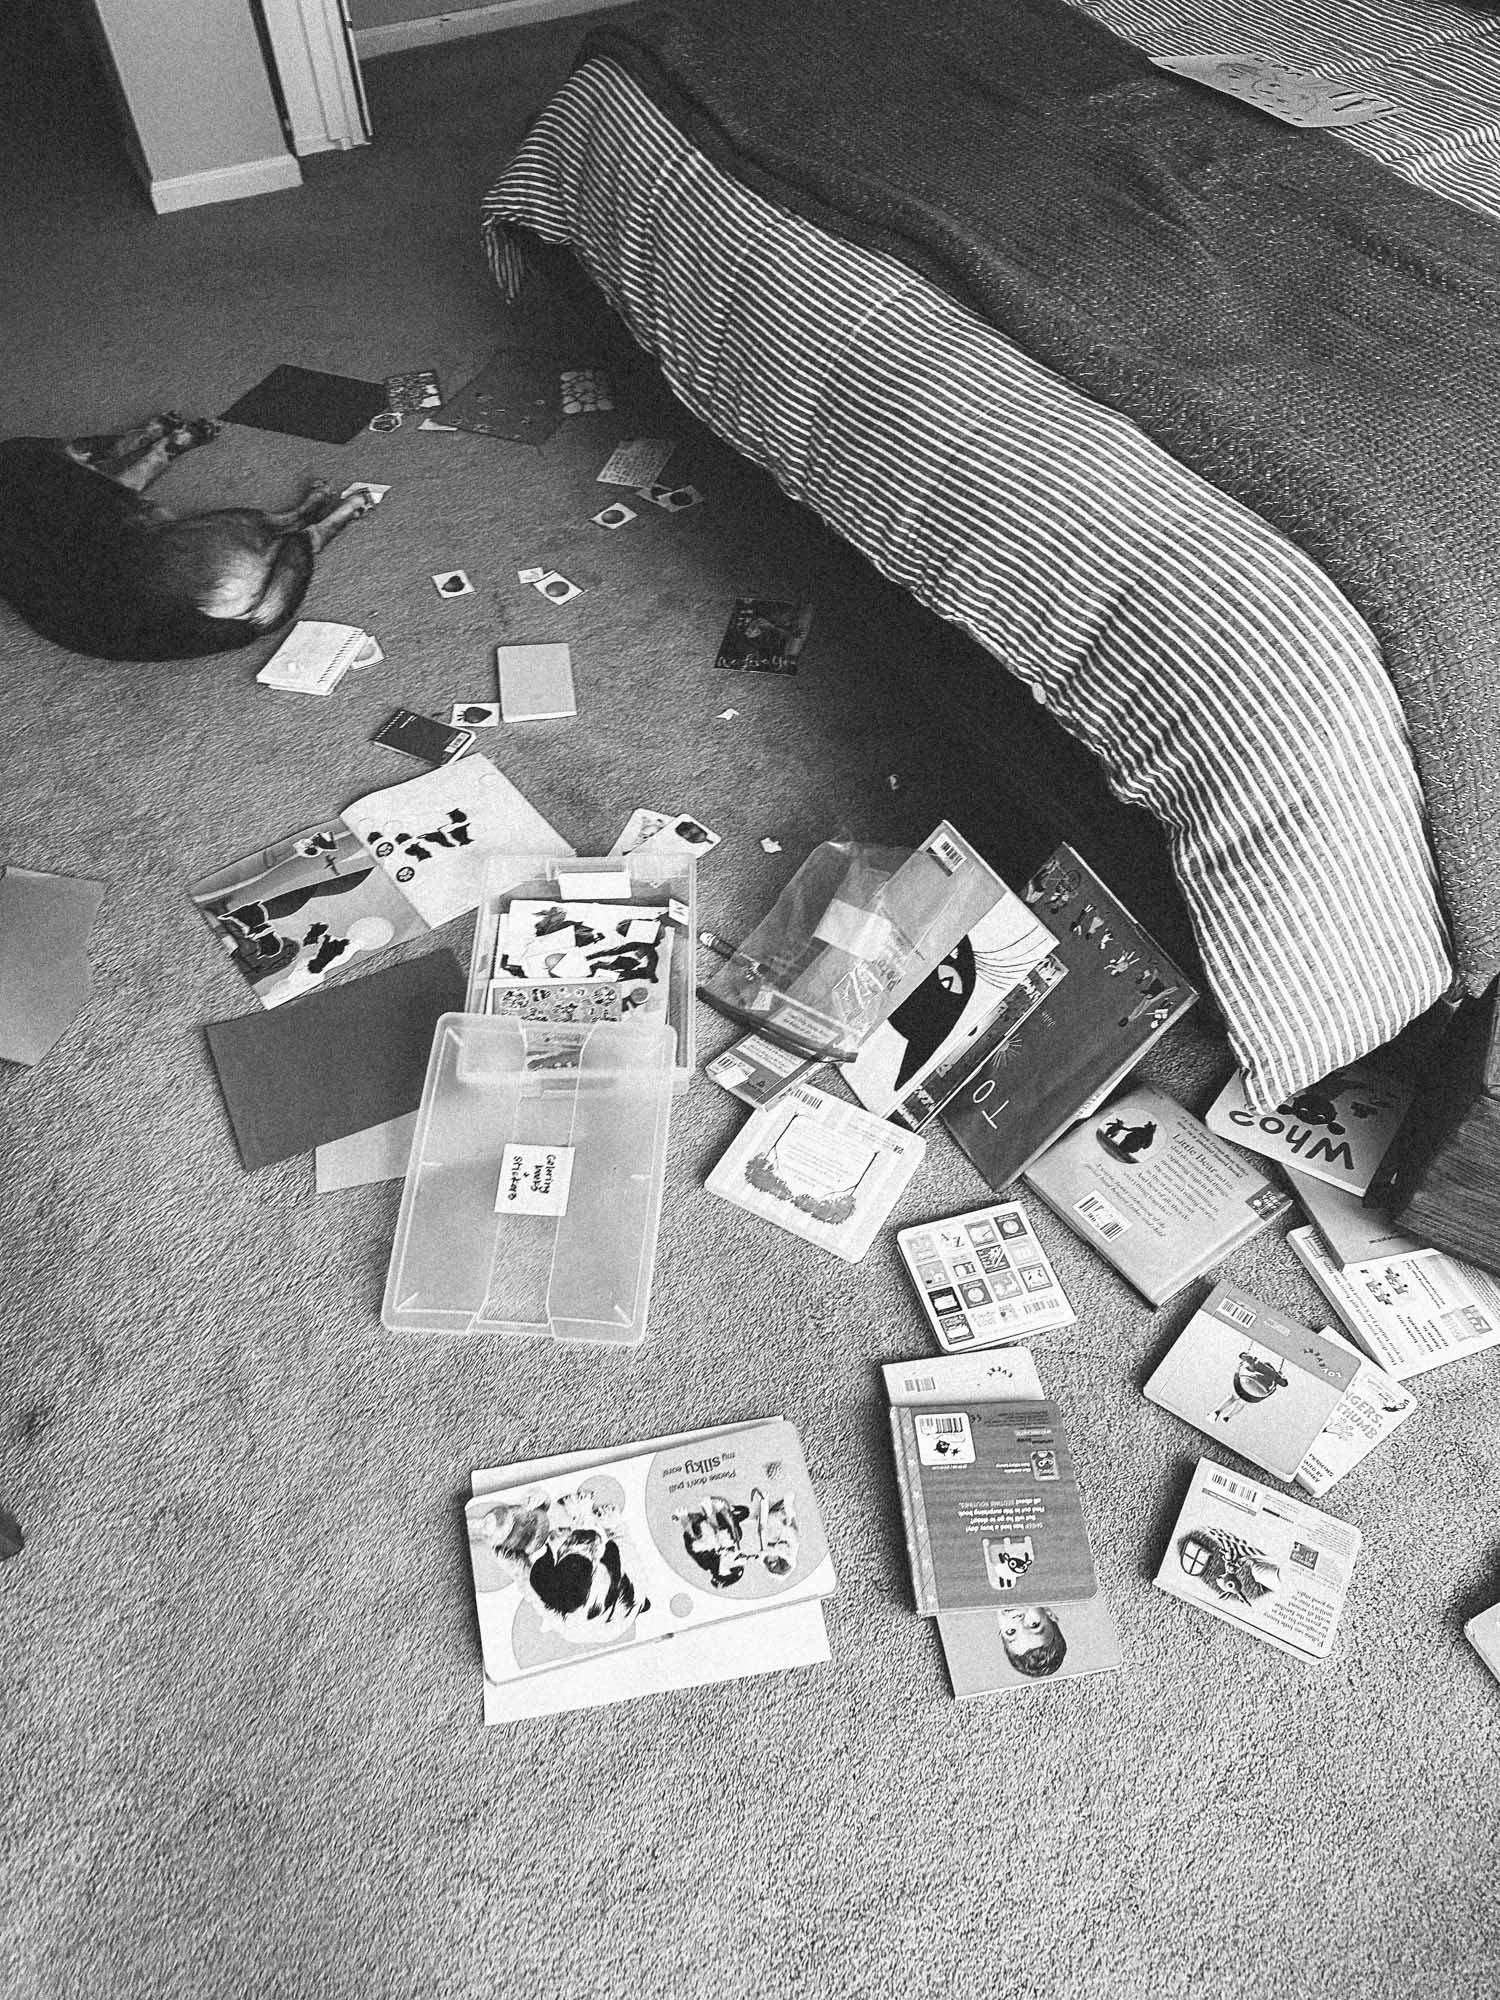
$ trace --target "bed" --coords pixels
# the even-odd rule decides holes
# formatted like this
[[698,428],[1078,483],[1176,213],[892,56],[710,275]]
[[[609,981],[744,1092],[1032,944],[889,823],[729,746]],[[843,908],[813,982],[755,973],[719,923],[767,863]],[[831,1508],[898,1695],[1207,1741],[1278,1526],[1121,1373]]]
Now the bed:
[[[515,296],[533,239],[568,247],[693,412],[933,610],[964,629],[1102,761],[1112,791],[1160,819],[1212,988],[1254,1103],[1269,1108],[1382,1045],[1446,995],[1484,990],[1500,972],[1500,839],[1492,771],[1500,719],[1500,22],[1477,9],[1411,0],[1336,0],[1256,9],[1253,28],[1200,0],[1195,21],[1138,0],[955,0],[929,10],[885,0],[696,0],[604,15],[484,203],[484,235],[496,279]],[[1299,130],[1154,66],[1145,53],[1250,52],[1383,93],[1394,110],[1344,134]]]

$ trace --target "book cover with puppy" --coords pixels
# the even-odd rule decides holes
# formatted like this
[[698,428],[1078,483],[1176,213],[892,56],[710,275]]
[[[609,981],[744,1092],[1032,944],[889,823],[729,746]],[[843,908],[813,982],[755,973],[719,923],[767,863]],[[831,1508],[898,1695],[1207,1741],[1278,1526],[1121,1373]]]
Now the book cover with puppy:
[[797,1431],[786,1419],[771,1419],[656,1450],[622,1453],[580,1475],[564,1475],[485,1492],[468,1502],[466,1516],[486,1679],[499,1684],[574,1663],[583,1655],[636,1646],[714,1623],[829,1594],[835,1587],[834,1571]]

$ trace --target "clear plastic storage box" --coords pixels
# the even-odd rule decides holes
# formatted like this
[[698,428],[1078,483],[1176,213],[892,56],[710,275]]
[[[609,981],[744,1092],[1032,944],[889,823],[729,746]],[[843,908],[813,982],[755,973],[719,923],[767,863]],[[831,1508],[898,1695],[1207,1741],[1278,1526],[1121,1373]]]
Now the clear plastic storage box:
[[[674,1089],[685,1090],[696,1064],[695,1011],[697,951],[696,860],[691,857],[642,852],[598,858],[548,855],[496,856],[487,866],[476,919],[465,1011],[487,1016],[513,1008],[519,1018],[532,993],[545,1005],[541,984],[500,976],[497,956],[510,942],[500,934],[513,905],[556,904],[560,926],[568,908],[590,907],[600,914],[593,930],[604,935],[585,951],[608,948],[616,967],[609,982],[597,981],[594,1003],[613,1002],[614,1011],[626,1018],[665,1018],[676,1034]],[[648,941],[632,943],[619,929],[630,922],[627,911],[660,912],[660,937],[655,947]],[[657,961],[663,958],[664,1012],[652,991]],[[565,972],[550,983],[571,992],[576,988]],[[611,927],[604,913],[619,914]]]
[[589,1025],[534,1023],[468,1013],[443,1015],[437,1027],[414,1137],[383,1302],[382,1321],[393,1331],[463,1334],[503,1333],[634,1345],[644,1336],[659,1224],[674,1064],[674,1033],[665,1023],[633,1020]]

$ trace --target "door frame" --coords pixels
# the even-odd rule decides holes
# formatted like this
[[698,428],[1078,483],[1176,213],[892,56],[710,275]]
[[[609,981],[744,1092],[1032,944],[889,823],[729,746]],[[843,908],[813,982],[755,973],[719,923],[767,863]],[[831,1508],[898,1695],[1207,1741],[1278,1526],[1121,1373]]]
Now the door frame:
[[273,56],[290,131],[291,150],[298,156],[329,150],[345,150],[370,142],[371,134],[368,107],[345,0],[258,0]]

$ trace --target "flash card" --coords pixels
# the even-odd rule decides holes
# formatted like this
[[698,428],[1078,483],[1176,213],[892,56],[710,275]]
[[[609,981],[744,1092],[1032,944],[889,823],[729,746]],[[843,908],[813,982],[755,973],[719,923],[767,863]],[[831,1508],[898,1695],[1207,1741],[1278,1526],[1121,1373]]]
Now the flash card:
[[594,524],[604,529],[613,530],[618,529],[638,518],[635,511],[622,503],[612,503],[603,510],[590,518]]
[[499,704],[453,704],[450,715],[450,725],[456,728],[462,726],[471,728],[499,726],[502,718]]
[[697,489],[689,485],[671,487],[655,484],[647,484],[637,489],[641,497],[651,504],[669,512],[682,511],[702,503],[703,496]]
[[609,856],[620,856],[635,851],[648,839],[671,825],[680,815],[646,808],[637,808],[632,813],[621,833],[608,851]]
[[1076,1322],[1076,1316],[1021,1204],[1003,1203],[898,1231],[897,1244],[939,1345],[949,1352],[1009,1342]]
[[612,411],[614,407],[611,380],[602,368],[563,369],[560,374],[562,408],[564,416]]
[[436,765],[444,765],[463,755],[476,740],[471,729],[446,727],[436,720],[409,709],[399,709],[371,739]]
[[597,482],[613,484],[639,489],[655,481],[676,448],[672,440],[646,438],[627,441],[618,445],[596,477]]
[[432,370],[415,370],[395,374],[386,378],[384,385],[388,410],[393,411],[421,411],[440,407],[443,399],[437,376]]
[[680,816],[639,843],[638,851],[696,857],[703,855],[719,843],[720,836],[689,816]]
[[431,579],[440,596],[447,598],[452,598],[473,593],[474,587],[462,569],[446,572],[432,573]]
[[547,571],[527,579],[537,591],[556,604],[565,604],[581,594],[581,588],[556,571]]
[[557,643],[497,647],[497,669],[502,711],[506,722],[573,717],[577,713],[569,646]]

